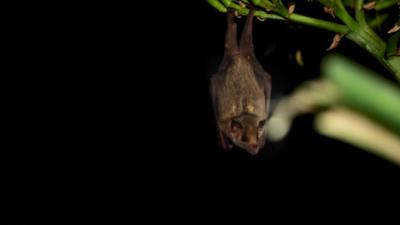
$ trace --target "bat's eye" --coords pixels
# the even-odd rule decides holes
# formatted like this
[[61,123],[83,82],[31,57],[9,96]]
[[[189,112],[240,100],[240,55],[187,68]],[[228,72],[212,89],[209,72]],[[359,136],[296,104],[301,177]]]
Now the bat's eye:
[[264,127],[266,120],[262,120],[261,122],[260,120],[258,127],[259,125],[259,129],[260,128]]
[[232,132],[236,132],[242,129],[242,127],[240,123],[236,121],[232,120],[231,125],[231,130]]

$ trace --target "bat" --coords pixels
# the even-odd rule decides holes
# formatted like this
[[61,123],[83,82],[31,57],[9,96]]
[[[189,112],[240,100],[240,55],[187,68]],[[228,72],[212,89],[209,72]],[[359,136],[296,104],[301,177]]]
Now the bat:
[[245,150],[252,155],[255,155],[264,147],[266,138],[266,122],[268,118],[269,104],[271,89],[271,80],[270,76],[263,68],[256,58],[254,51],[252,36],[252,25],[255,11],[251,10],[246,20],[241,36],[239,46],[237,40],[237,25],[234,20],[234,12],[230,10],[227,14],[227,28],[225,40],[225,47],[224,56],[217,72],[212,75],[210,81],[210,91],[217,127],[217,133],[220,146],[226,150],[232,149],[233,145]]

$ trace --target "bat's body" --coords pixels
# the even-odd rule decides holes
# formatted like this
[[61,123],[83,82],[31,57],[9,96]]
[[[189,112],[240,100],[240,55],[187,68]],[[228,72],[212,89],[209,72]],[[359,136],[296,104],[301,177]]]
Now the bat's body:
[[228,12],[228,26],[225,43],[225,51],[224,58],[217,73],[212,76],[211,81],[211,92],[218,129],[221,146],[225,149],[230,149],[232,145],[230,141],[252,154],[257,154],[260,148],[264,146],[266,136],[265,127],[265,122],[268,116],[268,110],[271,87],[270,82],[270,76],[265,72],[255,56],[252,40],[252,28],[253,12],[249,13],[240,42],[240,46],[238,46],[236,38],[236,26],[233,16],[233,12]]

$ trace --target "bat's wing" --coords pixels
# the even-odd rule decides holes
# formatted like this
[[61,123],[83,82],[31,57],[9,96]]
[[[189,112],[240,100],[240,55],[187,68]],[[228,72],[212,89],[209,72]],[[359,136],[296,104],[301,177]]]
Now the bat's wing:
[[[271,79],[270,75],[266,72],[264,72],[262,79],[262,83],[264,91],[265,103],[265,108],[267,116],[267,120],[269,119],[270,111],[270,104],[271,90],[272,86],[271,83]],[[267,131],[265,128],[260,144],[261,148],[262,147],[264,146],[267,138]]]
[[[257,81],[259,85],[263,90],[264,92],[265,106],[265,110],[267,117],[267,121],[270,113],[270,101],[272,85],[271,84],[271,77],[263,68],[258,62],[257,59],[254,58],[253,62],[253,66]],[[265,145],[266,140],[267,136],[267,132],[268,131],[264,130],[264,133],[259,143],[261,148]]]
[[219,114],[218,109],[218,103],[217,90],[218,86],[222,86],[218,84],[221,82],[219,81],[220,79],[218,74],[213,74],[210,81],[210,92],[213,108],[214,114],[216,119],[217,119]]
[[219,108],[218,95],[217,97],[218,90],[222,85],[222,75],[220,74],[214,74],[211,78],[210,87],[210,91],[213,107],[213,109],[216,121],[217,131],[218,140],[219,144],[224,150],[228,150],[232,148],[233,146],[229,141],[227,137],[221,130],[219,127],[218,123],[218,119],[220,114],[219,112]]
[[263,81],[263,86],[264,90],[265,100],[267,115],[269,115],[270,107],[271,90],[272,88],[271,82],[271,78],[269,74],[266,72],[264,72]]

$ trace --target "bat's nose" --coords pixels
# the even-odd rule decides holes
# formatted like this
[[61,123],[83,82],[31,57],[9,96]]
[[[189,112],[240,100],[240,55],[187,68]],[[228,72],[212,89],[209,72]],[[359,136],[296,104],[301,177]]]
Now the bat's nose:
[[258,144],[249,144],[248,147],[249,145],[249,150],[250,154],[255,155],[258,153],[259,149],[259,148]]

